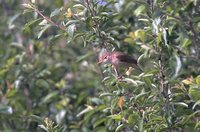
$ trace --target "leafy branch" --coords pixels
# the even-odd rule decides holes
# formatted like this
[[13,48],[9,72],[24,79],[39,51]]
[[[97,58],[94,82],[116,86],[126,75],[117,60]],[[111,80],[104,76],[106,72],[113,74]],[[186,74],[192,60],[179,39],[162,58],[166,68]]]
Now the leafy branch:
[[55,22],[50,18],[46,16],[40,11],[37,9],[35,5],[31,4],[22,4],[22,6],[37,13],[38,13],[39,17],[40,16],[45,20],[58,28],[64,31],[66,30],[65,27]]
[[105,45],[106,47],[105,42],[106,44],[104,36],[101,34],[100,25],[98,21],[94,18],[96,15],[96,10],[95,12],[94,8],[92,8],[90,4],[91,2],[88,1],[90,0],[85,0],[86,6],[88,9],[92,17],[93,23],[94,21],[94,26],[96,30],[98,35],[102,42],[101,45],[102,48],[106,48]]

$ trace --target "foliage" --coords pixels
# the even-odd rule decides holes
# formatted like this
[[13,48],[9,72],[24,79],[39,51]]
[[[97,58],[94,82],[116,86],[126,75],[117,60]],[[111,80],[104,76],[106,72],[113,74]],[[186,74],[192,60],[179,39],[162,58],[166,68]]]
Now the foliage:
[[[108,131],[200,131],[199,111],[200,97],[200,21],[200,2],[196,0],[181,0],[177,1],[153,0],[67,0],[46,1],[44,0],[22,2],[11,0],[6,1],[0,1],[3,11],[1,14],[0,65],[0,129],[7,131],[17,130],[20,131],[41,131],[42,129],[46,131]],[[124,80],[118,80],[113,73],[111,66],[107,64],[99,66],[96,59],[102,47],[108,50],[119,50],[138,58],[138,63],[145,72],[140,72],[133,70],[131,74],[127,76],[123,70]]]

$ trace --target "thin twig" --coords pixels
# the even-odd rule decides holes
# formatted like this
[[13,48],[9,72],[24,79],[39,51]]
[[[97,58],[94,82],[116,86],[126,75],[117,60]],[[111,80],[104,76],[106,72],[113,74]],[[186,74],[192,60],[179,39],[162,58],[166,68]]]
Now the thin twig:
[[34,11],[38,13],[42,18],[46,20],[50,23],[58,28],[60,28],[60,29],[65,31],[65,28],[62,26],[58,24],[53,21],[48,17],[42,14],[38,9],[34,8]]

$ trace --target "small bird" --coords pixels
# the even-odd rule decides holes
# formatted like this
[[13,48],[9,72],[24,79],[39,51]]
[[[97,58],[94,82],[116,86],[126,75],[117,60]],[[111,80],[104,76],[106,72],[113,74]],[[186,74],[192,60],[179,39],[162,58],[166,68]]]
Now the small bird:
[[121,68],[127,68],[132,67],[138,70],[142,71],[142,69],[138,66],[137,61],[137,60],[133,58],[133,57],[126,54],[122,52],[118,51],[109,52],[105,50],[102,50],[99,55],[99,60],[98,64],[104,63],[108,63],[112,64],[113,67],[115,72],[116,72],[116,74],[119,78],[119,74],[118,69]]

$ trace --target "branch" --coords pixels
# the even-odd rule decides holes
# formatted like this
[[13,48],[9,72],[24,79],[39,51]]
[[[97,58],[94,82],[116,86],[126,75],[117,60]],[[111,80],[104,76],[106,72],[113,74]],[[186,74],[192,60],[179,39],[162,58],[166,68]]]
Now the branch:
[[[105,40],[103,39],[105,39],[102,35],[100,30],[100,26],[98,22],[94,19],[93,19],[95,26],[95,28],[98,33],[99,37],[102,41],[101,47],[105,47]],[[90,2],[87,0],[85,0],[85,1],[87,5],[87,7],[92,17],[95,17],[96,15],[96,13],[94,9],[90,7]]]
[[65,27],[63,27],[63,26],[58,24],[51,20],[52,19],[42,14],[42,12],[38,10],[35,6],[36,5],[34,5],[30,3],[25,3],[23,4],[22,5],[22,6],[30,10],[34,10],[33,11],[38,13],[39,15],[40,16],[47,21],[58,28],[65,31]]
[[60,29],[65,31],[65,28],[62,26],[58,24],[53,21],[48,17],[43,15],[38,9],[34,8],[34,11],[38,13],[42,18],[46,20],[50,23],[58,28],[60,28]]

